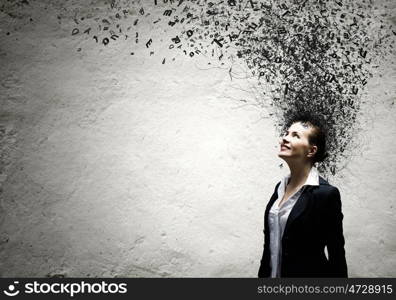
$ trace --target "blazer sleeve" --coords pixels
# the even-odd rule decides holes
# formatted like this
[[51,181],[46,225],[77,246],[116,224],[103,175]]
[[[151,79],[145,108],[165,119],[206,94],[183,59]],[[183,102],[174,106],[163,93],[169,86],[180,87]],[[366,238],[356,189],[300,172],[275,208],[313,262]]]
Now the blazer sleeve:
[[328,253],[329,269],[329,273],[331,277],[347,277],[347,267],[345,255],[345,251],[344,246],[345,242],[343,234],[343,227],[342,222],[343,218],[341,200],[339,191],[336,187],[332,187],[329,193],[328,197],[326,219],[326,241]]

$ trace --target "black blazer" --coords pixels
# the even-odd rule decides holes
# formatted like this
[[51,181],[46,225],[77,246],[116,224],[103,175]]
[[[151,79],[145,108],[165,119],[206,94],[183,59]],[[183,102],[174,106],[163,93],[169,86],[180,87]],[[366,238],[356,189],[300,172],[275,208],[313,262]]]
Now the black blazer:
[[[347,277],[347,266],[345,257],[343,228],[342,223],[343,217],[341,206],[340,194],[337,188],[331,185],[321,177],[319,177],[319,186],[307,186],[295,204],[291,211],[287,221],[282,239],[281,277]],[[270,240],[268,220],[269,210],[278,197],[277,191],[280,181],[276,186],[275,190],[266,208],[264,218],[264,250],[258,274],[259,277],[270,277],[271,273],[270,260]],[[327,245],[328,257],[327,259],[324,250]]]

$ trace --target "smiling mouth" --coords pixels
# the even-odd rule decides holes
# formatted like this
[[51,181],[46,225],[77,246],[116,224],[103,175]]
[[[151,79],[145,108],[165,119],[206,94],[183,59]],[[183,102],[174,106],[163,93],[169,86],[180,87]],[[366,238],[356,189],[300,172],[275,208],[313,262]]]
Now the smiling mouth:
[[282,145],[281,146],[281,150],[290,149],[288,146]]

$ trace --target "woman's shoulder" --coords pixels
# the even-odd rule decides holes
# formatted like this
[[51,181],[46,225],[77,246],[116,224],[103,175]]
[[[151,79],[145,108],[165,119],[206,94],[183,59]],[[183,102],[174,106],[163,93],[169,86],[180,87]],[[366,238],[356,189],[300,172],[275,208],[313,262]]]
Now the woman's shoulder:
[[334,189],[338,190],[339,189],[335,186],[331,184],[325,179],[321,176],[319,176],[319,187],[323,189],[324,190],[334,190]]
[[[335,186],[331,184],[326,180],[320,176],[319,179],[319,186],[315,189],[314,193],[323,197],[324,198],[332,198],[337,197],[335,198],[340,198],[340,194],[339,189]],[[330,196],[331,197],[326,197],[326,196]]]

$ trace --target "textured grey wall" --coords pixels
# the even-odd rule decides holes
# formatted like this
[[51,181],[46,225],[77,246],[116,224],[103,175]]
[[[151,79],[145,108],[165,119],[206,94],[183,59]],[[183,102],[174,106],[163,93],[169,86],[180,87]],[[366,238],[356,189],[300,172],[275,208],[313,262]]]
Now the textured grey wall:
[[[0,12],[1,102],[0,123],[1,145],[0,276],[55,276],[240,277],[256,277],[262,249],[263,210],[276,183],[286,172],[277,156],[276,116],[270,104],[271,96],[261,94],[269,87],[259,86],[244,62],[218,59],[219,55],[196,53],[193,57],[179,49],[169,49],[168,41],[178,33],[176,27],[153,23],[171,3],[127,1],[79,1],[3,1]],[[396,70],[394,63],[394,33],[389,28],[391,43],[381,46],[376,53],[378,62],[359,96],[361,101],[353,133],[354,145],[339,171],[329,179],[342,191],[347,258],[350,277],[394,277],[396,268],[395,198],[396,188],[395,94]],[[129,8],[121,20],[123,32],[104,46],[99,32],[107,24],[103,19],[118,20],[105,15],[115,11],[117,4]],[[395,4],[390,1],[376,1],[367,13],[387,11],[386,21],[395,23]],[[140,27],[125,37],[128,25]],[[382,21],[374,18],[372,22],[380,27]],[[207,47],[217,48],[209,42]],[[99,43],[92,37],[97,34]]]

